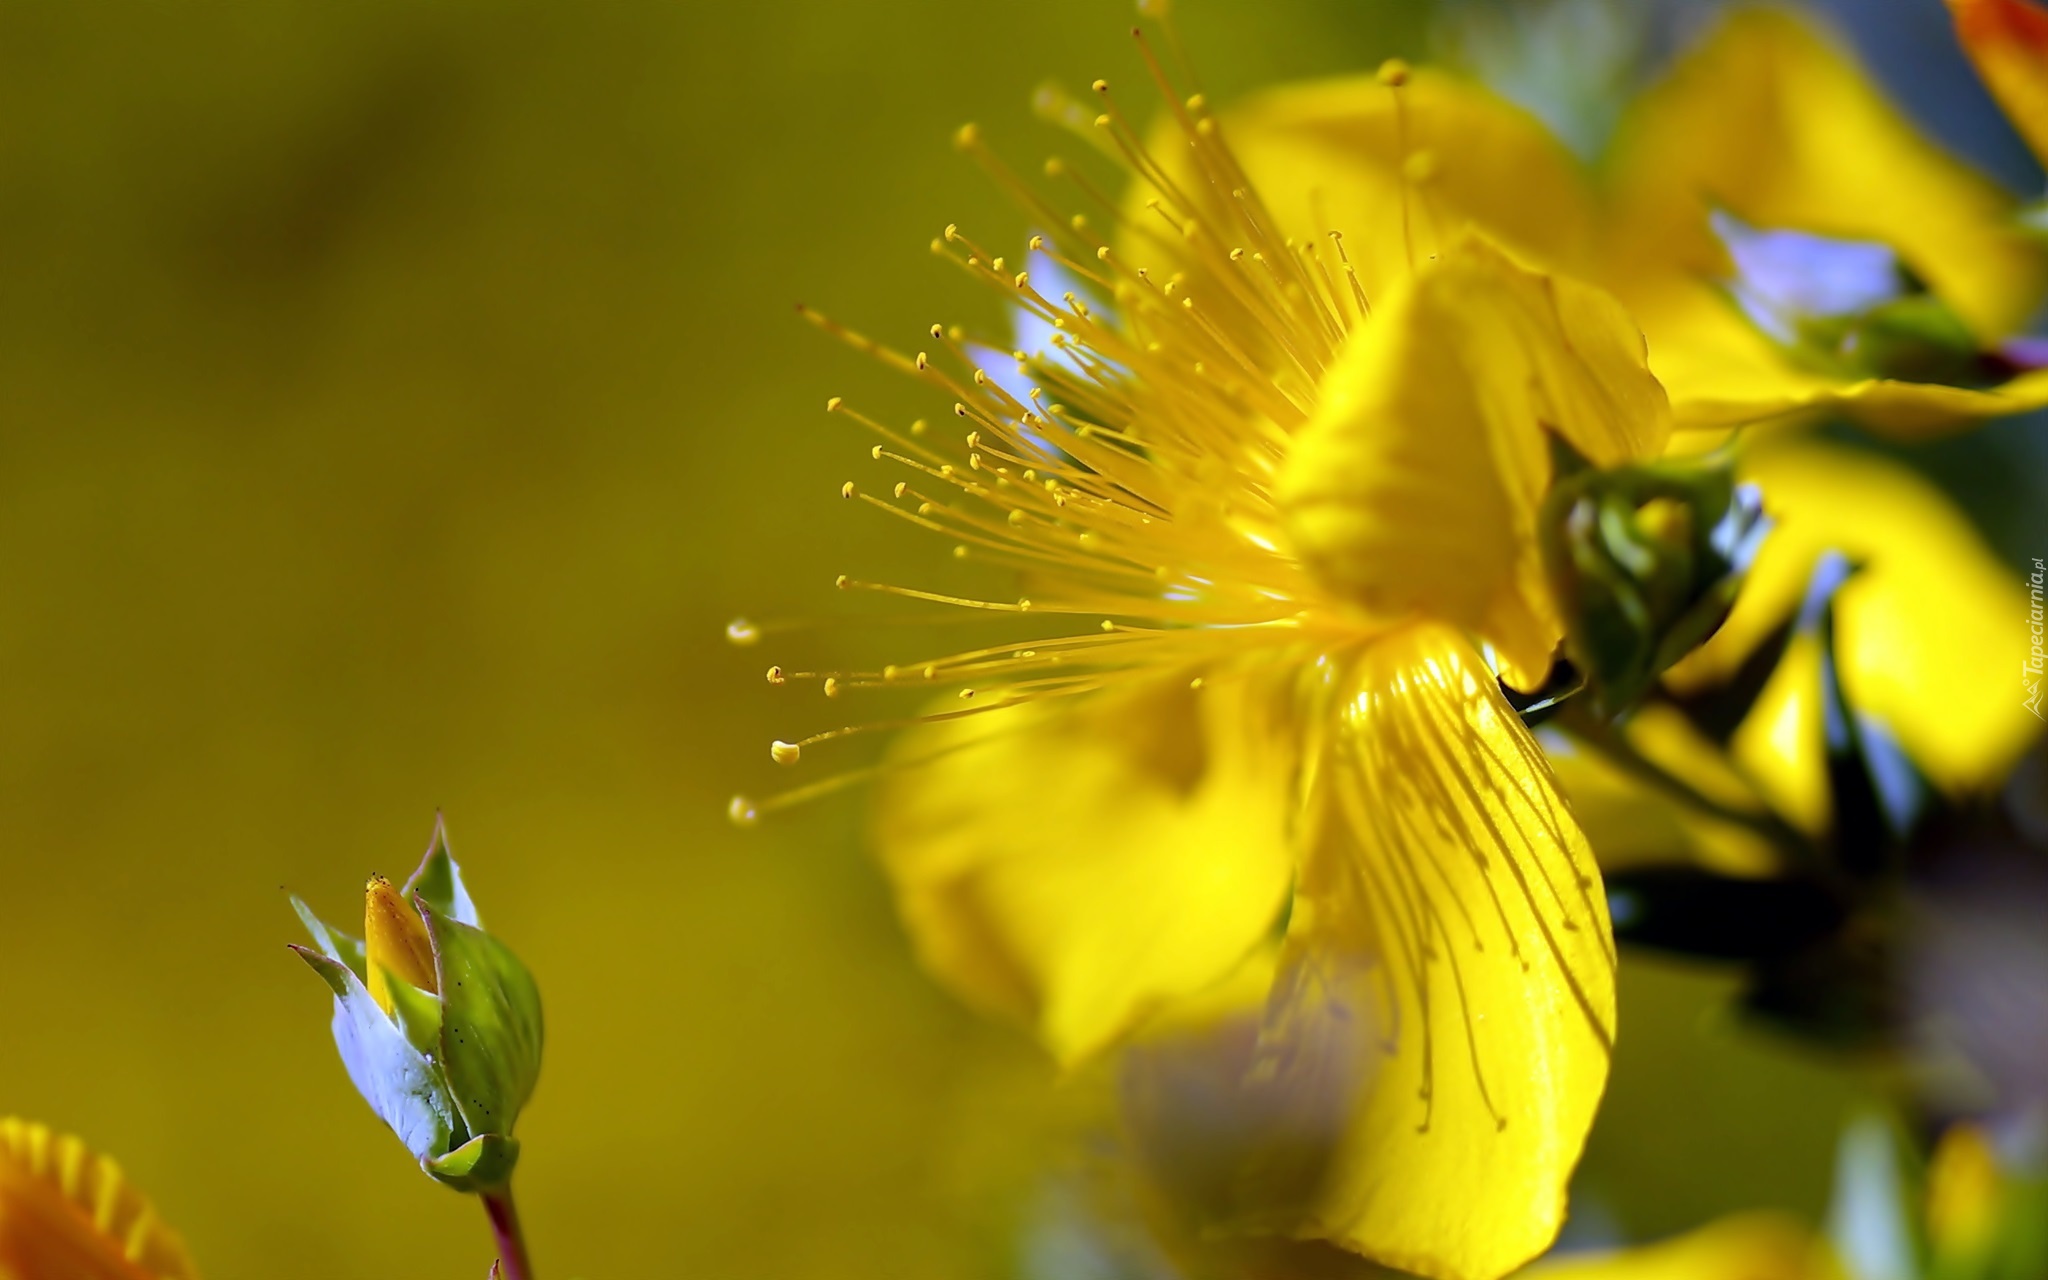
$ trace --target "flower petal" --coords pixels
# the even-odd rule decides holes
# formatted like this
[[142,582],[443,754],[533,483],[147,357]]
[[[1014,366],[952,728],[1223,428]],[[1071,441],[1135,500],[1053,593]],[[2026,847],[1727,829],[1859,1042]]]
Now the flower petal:
[[23,1278],[54,1277],[76,1280],[193,1280],[198,1273],[179,1236],[162,1223],[148,1200],[127,1180],[112,1159],[94,1153],[75,1137],[58,1134],[41,1125],[8,1116],[0,1119],[0,1275]]
[[2022,325],[2048,285],[2048,262],[2014,225],[2015,199],[1920,136],[1851,62],[1800,21],[1779,13],[1750,9],[1734,15],[1635,105],[1618,136],[1611,162],[1611,208],[1601,275],[1649,333],[1653,364],[1685,425],[1721,425],[1803,407],[1838,405],[1902,430],[2029,407],[2031,394],[2006,396],[1828,377],[1796,367],[1725,296],[1720,285],[1735,269],[1710,220],[1718,206],[1756,228],[1793,230],[1887,246],[1989,346]]
[[1224,975],[1271,931],[1284,906],[1294,858],[1287,842],[1292,758],[1275,703],[1247,680],[1213,676],[1196,692],[1183,674],[1066,703],[1035,704],[980,714],[906,734],[877,802],[877,843],[907,926],[926,966],[970,1002],[1031,1025],[1060,1062],[1071,1064],[1103,1049],[1167,1001],[1199,991]]
[[1611,298],[1590,286],[1525,270],[1485,241],[1468,237],[1435,266],[1389,297],[1324,379],[1319,410],[1297,438],[1279,487],[1295,549],[1325,583],[1383,620],[1424,615],[1481,635],[1500,650],[1513,683],[1529,688],[1542,679],[1561,630],[1540,566],[1535,523],[1551,470],[1548,428],[1597,465],[1611,466],[1660,453],[1670,429],[1664,393],[1647,371],[1640,334]]
[[1422,67],[1398,90],[1369,75],[1282,88],[1253,99],[1224,117],[1224,134],[1282,231],[1298,237],[1345,233],[1344,247],[1376,307],[1382,294],[1475,227],[1521,256],[1566,271],[1585,263],[1593,224],[1591,191],[1576,161],[1536,118],[1472,82]]
[[1827,1244],[1791,1217],[1759,1212],[1727,1217],[1670,1240],[1593,1257],[1571,1257],[1534,1268],[1528,1280],[1839,1280],[1844,1273]]
[[1295,1233],[1333,1240],[1384,1262],[1430,1276],[1482,1280],[1500,1276],[1545,1249],[1563,1221],[1567,1180],[1579,1156],[1609,1071],[1615,1023],[1613,943],[1597,871],[1539,750],[1468,643],[1445,628],[1423,625],[1371,643],[1348,676],[1319,783],[1318,820],[1303,867],[1268,1034],[1268,1069],[1303,1076],[1305,1091],[1335,1063],[1367,1054],[1374,1064],[1326,1168],[1315,1204]]
[[[2001,566],[1948,498],[1902,467],[1874,455],[1783,436],[1756,439],[1739,464],[1744,479],[1758,483],[1776,527],[1762,546],[1740,599],[1716,638],[1667,674],[1672,687],[1689,691],[1722,682],[1771,631],[1794,613],[1821,552],[1836,549],[1863,567],[1837,596],[1836,615],[1845,690],[1855,708],[1884,722],[1929,779],[1951,793],[1995,786],[2041,728],[2024,707],[2020,675],[2028,654],[2027,601],[2018,567]],[[1813,685],[1789,678],[1745,728],[1753,776],[1770,783],[1815,776],[1818,763],[1793,757],[1819,750],[1819,739],[1798,726],[1817,721],[1818,709],[1791,705],[1818,697]]]
[[1959,37],[1989,89],[2038,156],[2048,160],[2048,10],[2028,0],[1948,0]]
[[1659,346],[1671,356],[1657,361],[1658,372],[1674,388],[1674,413],[1682,429],[1716,429],[1797,413],[1825,411],[1842,412],[1880,435],[1903,441],[1925,440],[1993,418],[2028,412],[2048,405],[2048,371],[2029,371],[1995,387],[1979,389],[1885,379],[1838,381],[1785,365],[1775,350],[1756,346],[1754,331],[1702,333],[1696,343],[1689,338]]

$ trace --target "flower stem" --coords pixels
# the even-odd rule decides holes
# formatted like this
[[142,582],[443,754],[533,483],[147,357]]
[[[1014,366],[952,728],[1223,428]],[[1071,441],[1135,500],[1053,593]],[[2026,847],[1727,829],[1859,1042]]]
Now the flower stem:
[[1559,727],[1581,744],[1590,748],[1629,775],[1699,814],[1743,828],[1764,839],[1790,863],[1810,869],[1819,861],[1809,839],[1772,813],[1740,810],[1713,800],[1644,755],[1622,734],[1604,722],[1568,704],[1559,718]]
[[481,1197],[491,1225],[497,1248],[499,1264],[496,1274],[503,1280],[534,1280],[534,1273],[527,1252],[517,1211],[508,1182],[496,1190],[482,1193]]

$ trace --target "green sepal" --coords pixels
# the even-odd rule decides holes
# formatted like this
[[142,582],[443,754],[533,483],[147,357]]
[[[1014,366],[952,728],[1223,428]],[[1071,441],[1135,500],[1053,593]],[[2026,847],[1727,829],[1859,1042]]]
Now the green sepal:
[[320,953],[327,958],[342,963],[362,981],[367,982],[366,946],[362,940],[335,929],[321,920],[301,898],[292,893],[288,899]]
[[386,971],[387,987],[391,996],[393,1017],[411,1045],[422,1054],[430,1056],[438,1055],[442,1018],[441,1002],[436,995],[421,989]]
[[1737,486],[1727,459],[1652,463],[1603,471],[1591,468],[1561,440],[1553,440],[1556,479],[1545,503],[1539,533],[1545,571],[1564,617],[1566,655],[1583,675],[1597,712],[1612,719],[1647,696],[1661,674],[1709,638],[1726,617],[1766,527],[1753,489]]
[[361,979],[343,963],[311,949],[295,945],[291,947],[326,983],[336,999],[331,1029],[346,1071],[359,1094],[417,1159],[426,1160],[444,1154],[458,1123],[457,1111],[440,1071],[418,1050],[375,1002]]
[[421,904],[434,949],[442,1015],[439,1059],[459,1113],[473,1134],[509,1134],[538,1079],[544,1032],[539,992],[531,974],[506,945],[479,929],[449,917],[422,899]]
[[438,814],[429,846],[419,865],[401,888],[406,898],[420,897],[442,914],[469,926],[481,928],[481,921],[448,844],[445,822]]
[[440,1157],[421,1161],[422,1169],[438,1181],[459,1191],[474,1194],[496,1189],[509,1181],[520,1154],[520,1145],[517,1139],[498,1133],[483,1133]]

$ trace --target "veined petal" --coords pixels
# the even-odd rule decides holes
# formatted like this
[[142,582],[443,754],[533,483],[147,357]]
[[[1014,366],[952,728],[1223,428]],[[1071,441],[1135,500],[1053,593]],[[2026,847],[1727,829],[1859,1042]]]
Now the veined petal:
[[[2041,729],[2024,707],[2020,674],[2028,654],[2027,602],[2018,568],[2000,565],[1968,522],[1941,493],[1902,467],[1867,453],[1781,436],[1758,439],[1742,456],[1741,474],[1761,487],[1767,512],[1777,521],[1728,620],[1708,645],[1667,674],[1675,689],[1697,689],[1725,680],[1764,637],[1795,612],[1821,552],[1836,549],[1864,567],[1835,600],[1845,693],[1857,710],[1882,720],[1929,779],[1952,793],[1994,786]],[[1749,765],[1767,764],[1758,781],[1779,782],[1816,775],[1819,764],[1785,754],[1820,751],[1819,738],[1796,727],[1817,720],[1818,708],[1791,705],[1819,697],[1809,681],[1803,694],[1791,683],[1757,715],[1781,731],[1750,728]]]
[[1794,1219],[1770,1213],[1751,1213],[1725,1218],[1667,1241],[1592,1257],[1573,1257],[1542,1265],[1529,1271],[1527,1280],[1841,1280],[1845,1273],[1826,1244]]
[[1534,523],[1552,471],[1546,430],[1555,432],[1597,465],[1612,466],[1660,453],[1669,435],[1669,414],[1662,390],[1646,368],[1641,336],[1615,302],[1591,286],[1526,270],[1484,240],[1468,237],[1432,268],[1394,292],[1347,347],[1323,383],[1320,409],[1296,440],[1278,488],[1295,549],[1324,582],[1377,617],[1392,620],[1420,614],[1486,637],[1502,653],[1510,680],[1523,688],[1541,681],[1561,630],[1541,567]]
[[1183,674],[1066,703],[1034,704],[967,717],[904,735],[877,804],[877,844],[907,926],[927,968],[972,1003],[1030,1024],[1060,1061],[1072,1064],[1104,1048],[1166,1002],[1199,991],[1227,973],[1272,929],[1285,903],[1294,860],[1289,841],[1292,754],[1270,699],[1248,681],[1212,676],[1198,692]]
[[0,1119],[0,1277],[62,1277],[66,1280],[194,1280],[197,1272],[178,1235],[163,1223],[148,1200],[127,1181],[113,1160],[95,1153],[76,1138],[54,1133],[45,1126],[10,1117]]
[[1795,366],[1722,292],[1735,267],[1710,221],[1717,206],[1757,228],[1793,230],[1887,246],[1988,346],[2022,325],[2048,285],[2048,262],[2014,225],[2015,199],[1920,136],[1849,60],[1797,19],[1762,9],[1738,12],[1634,106],[1618,137],[1610,166],[1610,219],[1600,279],[1614,289],[1649,334],[1653,367],[1669,389],[1680,421],[1687,425],[1720,425],[1805,407],[1838,405],[1900,430],[2029,407],[2031,391],[2006,397],[1827,377]]
[[1586,261],[1594,219],[1590,187],[1574,157],[1535,117],[1474,83],[1431,68],[1417,68],[1398,90],[1369,75],[1286,87],[1255,98],[1224,117],[1225,134],[1276,221],[1290,234],[1320,238],[1333,230],[1347,233],[1343,245],[1376,307],[1382,294],[1475,227],[1526,259],[1560,270],[1579,270]]
[[1544,1250],[1564,1218],[1565,1190],[1607,1079],[1615,1027],[1614,944],[1593,859],[1537,748],[1470,644],[1443,627],[1419,626],[1381,637],[1355,661],[1336,713],[1268,1032],[1267,1069],[1307,1075],[1305,1089],[1334,1062],[1372,1062],[1298,1234],[1331,1239],[1381,1261],[1430,1276],[1492,1280]]
[[2038,157],[2048,158],[2048,10],[2028,0],[1948,0],[1961,42],[1976,65],[1984,81]]

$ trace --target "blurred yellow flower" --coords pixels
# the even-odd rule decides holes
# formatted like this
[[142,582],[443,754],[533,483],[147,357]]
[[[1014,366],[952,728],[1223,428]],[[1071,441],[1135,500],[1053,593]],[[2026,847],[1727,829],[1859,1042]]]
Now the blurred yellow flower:
[[[2016,221],[2020,203],[1920,136],[1853,63],[1797,18],[1768,10],[1738,10],[1630,108],[1597,172],[1587,172],[1531,115],[1451,76],[1419,79],[1407,149],[1385,98],[1364,77],[1284,88],[1255,100],[1226,120],[1247,169],[1285,226],[1349,225],[1360,215],[1387,208],[1425,155],[1417,225],[1475,223],[1536,265],[1603,283],[1640,323],[1680,427],[1726,427],[1804,410],[1840,409],[1881,430],[1912,434],[2048,403],[2048,376],[2012,339],[2048,290],[2048,257]],[[1393,253],[1385,239],[1362,275]]]
[[[1180,130],[1171,162],[1140,140],[1108,96],[1090,125],[1150,188],[1139,230],[1112,244],[1081,218],[1052,217],[1021,271],[951,229],[935,247],[1002,292],[1022,313],[1014,352],[935,326],[937,352],[902,357],[820,319],[821,324],[948,394],[967,431],[894,430],[831,402],[884,437],[873,453],[909,471],[881,497],[849,482],[843,492],[954,541],[956,555],[1018,571],[1028,595],[1015,600],[840,581],[1042,627],[1027,636],[876,671],[769,672],[771,682],[818,680],[828,696],[866,687],[960,688],[900,740],[877,797],[877,843],[922,958],[973,1003],[1029,1024],[1065,1064],[1102,1052],[1164,1007],[1213,987],[1283,931],[1256,1073],[1285,1095],[1342,1095],[1309,1132],[1273,1135],[1328,1147],[1315,1183],[1236,1228],[1324,1240],[1430,1276],[1497,1277],[1543,1250],[1562,1221],[1565,1188],[1605,1082],[1614,1032],[1613,949],[1600,885],[1585,842],[1499,682],[1537,689],[1564,630],[1534,535],[1558,437],[1595,466],[1615,468],[1662,452],[1670,417],[1632,321],[1598,288],[1537,270],[1424,199],[1433,139],[1457,145],[1461,129],[1405,107],[1410,71],[1390,64],[1378,82],[1405,165],[1349,238],[1288,239],[1287,228],[1331,227],[1274,217],[1198,97],[1173,106]],[[773,746],[783,764],[859,725]],[[968,129],[962,143],[1049,215]]]
[[76,1138],[57,1134],[42,1125],[12,1117],[0,1119],[0,1278],[7,1280],[193,1280],[198,1274],[179,1237],[158,1218],[150,1202],[126,1181],[116,1162],[92,1151]]

